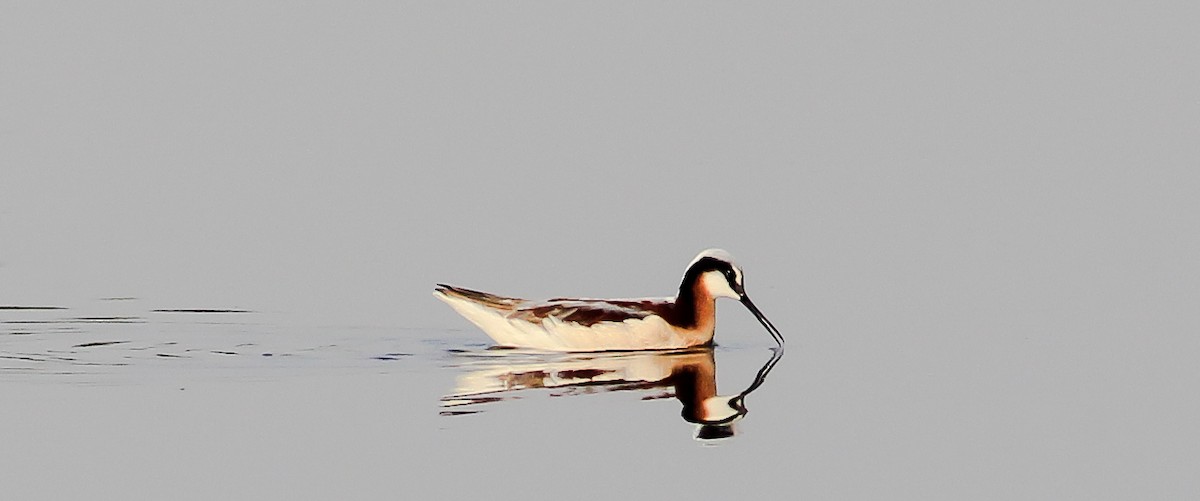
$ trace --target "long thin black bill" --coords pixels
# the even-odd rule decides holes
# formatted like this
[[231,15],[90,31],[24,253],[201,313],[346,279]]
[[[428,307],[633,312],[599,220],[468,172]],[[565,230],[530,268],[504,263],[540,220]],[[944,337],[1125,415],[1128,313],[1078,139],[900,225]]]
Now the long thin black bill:
[[767,329],[780,346],[783,347],[784,343],[784,339],[781,334],[757,307],[753,303],[746,294],[741,296],[741,301],[756,317]]

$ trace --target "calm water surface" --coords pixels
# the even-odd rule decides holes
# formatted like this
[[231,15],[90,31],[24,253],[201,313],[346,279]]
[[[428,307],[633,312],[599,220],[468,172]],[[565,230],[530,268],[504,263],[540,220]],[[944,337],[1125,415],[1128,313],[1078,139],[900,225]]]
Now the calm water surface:
[[[794,419],[769,400],[785,396],[783,383],[774,388],[766,376],[782,358],[765,332],[754,331],[748,343],[713,349],[653,353],[557,354],[495,349],[473,328],[440,330],[381,325],[306,325],[286,315],[228,308],[155,308],[139,298],[108,298],[69,305],[6,305],[0,311],[0,388],[8,403],[1,412],[8,446],[23,453],[5,457],[5,470],[25,472],[8,485],[32,496],[114,495],[127,489],[125,478],[143,479],[139,492],[173,491],[201,498],[239,492],[289,497],[319,492],[387,495],[394,483],[432,487],[461,475],[476,479],[502,480],[529,466],[560,471],[541,480],[570,486],[569,478],[596,468],[628,469],[614,464],[626,455],[663,454],[657,461],[689,459],[691,450],[711,446],[734,447],[751,453]],[[53,481],[66,470],[74,473],[71,482]]]
[[[767,497],[838,492],[879,495],[883,488],[906,496],[951,492],[995,498],[1122,487],[1102,476],[1110,473],[1176,483],[1131,483],[1125,492],[1167,492],[1185,476],[1193,438],[1173,432],[1190,410],[1187,402],[1157,399],[1153,376],[1102,368],[1120,355],[1097,345],[1090,356],[1059,358],[1065,352],[1082,353],[1063,335],[997,337],[978,350],[960,350],[950,357],[906,345],[902,339],[792,334],[786,356],[776,357],[768,335],[727,307],[724,318],[738,329],[717,334],[730,341],[714,349],[661,353],[552,354],[492,349],[474,329],[423,329],[394,325],[311,325],[277,313],[188,307],[152,308],[142,299],[90,300],[56,308],[0,308],[0,386],[6,403],[0,412],[9,453],[3,459],[8,488],[33,497],[90,496],[167,492],[190,499],[234,495],[277,497],[343,495],[402,498],[407,489],[450,489],[517,498],[529,482],[570,493],[585,481],[589,493],[737,493],[743,483],[777,486]],[[707,482],[716,471],[739,480],[733,483]],[[789,326],[797,321],[782,310],[775,323]],[[858,478],[875,478],[877,485],[857,485]],[[695,483],[662,482],[663,476]]]

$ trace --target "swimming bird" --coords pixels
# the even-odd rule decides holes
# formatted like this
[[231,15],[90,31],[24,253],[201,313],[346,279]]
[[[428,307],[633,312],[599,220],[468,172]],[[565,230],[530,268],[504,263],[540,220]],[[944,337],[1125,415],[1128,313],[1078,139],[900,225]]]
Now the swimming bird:
[[745,294],[743,272],[727,251],[710,248],[702,252],[688,264],[676,296],[671,298],[615,299],[583,299],[559,298],[537,301],[501,296],[439,283],[433,294],[486,333],[501,346],[552,351],[581,352],[619,350],[663,350],[712,345],[715,329],[715,300],[724,297],[738,300],[754,314],[782,348],[784,341],[782,335]]

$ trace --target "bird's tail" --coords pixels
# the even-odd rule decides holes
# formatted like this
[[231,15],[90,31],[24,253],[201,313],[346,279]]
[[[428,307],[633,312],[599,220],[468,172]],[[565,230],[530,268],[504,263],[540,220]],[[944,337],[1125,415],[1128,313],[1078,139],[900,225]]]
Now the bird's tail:
[[524,300],[518,298],[506,297],[469,289],[442,284],[437,284],[435,291],[435,295],[440,295],[450,298],[456,298],[468,301],[497,310],[512,311]]

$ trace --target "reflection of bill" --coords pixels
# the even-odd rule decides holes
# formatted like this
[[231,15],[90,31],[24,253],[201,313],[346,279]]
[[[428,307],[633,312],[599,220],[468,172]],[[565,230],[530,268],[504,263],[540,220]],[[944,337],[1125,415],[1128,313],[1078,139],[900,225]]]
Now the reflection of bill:
[[578,355],[549,360],[535,358],[519,359],[520,355],[487,357],[476,364],[466,365],[467,371],[459,376],[455,390],[442,398],[443,415],[469,414],[479,412],[478,406],[488,403],[515,399],[521,390],[550,389],[554,396],[667,388],[671,390],[665,394],[643,397],[647,400],[675,396],[683,405],[682,416],[686,421],[697,424],[696,438],[704,440],[727,438],[734,434],[733,424],[747,413],[744,401],[746,396],[758,388],[783,354],[782,348],[774,349],[771,357],[760,369],[750,386],[735,395],[718,395],[714,355],[712,347],[682,351],[662,352],[632,352]]

